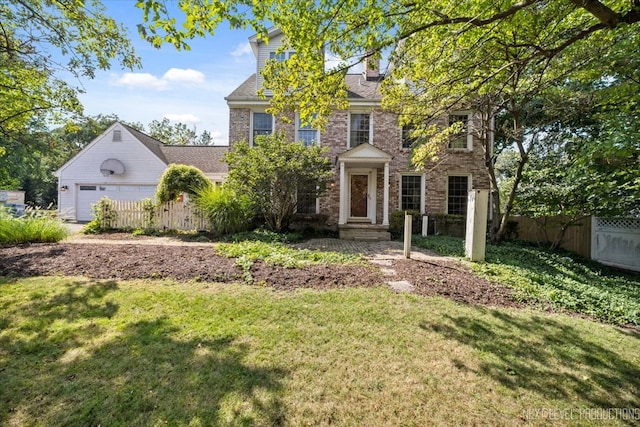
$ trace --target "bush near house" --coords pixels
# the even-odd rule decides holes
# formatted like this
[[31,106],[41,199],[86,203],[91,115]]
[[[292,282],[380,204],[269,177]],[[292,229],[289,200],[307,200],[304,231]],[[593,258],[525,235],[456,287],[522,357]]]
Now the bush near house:
[[412,229],[413,233],[417,233],[421,232],[422,224],[422,216],[419,211],[415,210],[402,210],[398,211],[395,211],[390,214],[389,221],[389,231],[391,234],[393,239],[402,239],[403,237],[404,231],[405,213],[412,216]]
[[248,195],[264,217],[267,225],[272,231],[286,231],[295,216],[297,209],[298,196],[303,193],[307,197],[317,197],[323,193],[332,174],[329,158],[325,156],[327,149],[314,146],[308,147],[301,143],[288,140],[285,132],[277,132],[271,135],[262,135],[255,137],[254,147],[243,141],[233,144],[233,150],[225,154],[225,160],[229,165],[229,184],[236,192]]
[[216,187],[205,187],[196,191],[193,201],[196,207],[205,215],[209,222],[212,232],[218,236],[222,236],[249,230],[251,227],[255,213],[254,204],[246,194],[239,194],[228,186],[224,185]]
[[171,164],[164,172],[158,185],[155,197],[158,203],[177,200],[183,192],[194,196],[200,189],[212,188],[212,183],[204,174],[200,169],[192,166],[175,164]]

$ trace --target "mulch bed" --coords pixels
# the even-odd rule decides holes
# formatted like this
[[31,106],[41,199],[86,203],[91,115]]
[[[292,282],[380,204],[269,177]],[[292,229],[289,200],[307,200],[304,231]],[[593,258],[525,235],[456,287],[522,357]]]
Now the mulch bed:
[[[61,243],[55,244],[31,244],[0,247],[0,276],[16,277],[66,275],[73,276],[77,275],[98,279],[171,279],[181,281],[193,280],[224,283],[243,282],[242,272],[235,264],[235,260],[218,256],[211,246],[194,246],[138,244]],[[250,270],[255,283],[262,283],[279,290],[294,290],[298,288],[326,289],[379,286],[390,280],[408,279],[415,287],[415,293],[427,296],[440,296],[467,303],[497,306],[518,306],[513,300],[509,289],[476,277],[463,266],[458,263],[442,259],[432,262],[409,260],[393,260],[393,268],[396,272],[396,277],[384,276],[376,267],[329,265],[315,265],[297,269],[288,269],[256,262]]]

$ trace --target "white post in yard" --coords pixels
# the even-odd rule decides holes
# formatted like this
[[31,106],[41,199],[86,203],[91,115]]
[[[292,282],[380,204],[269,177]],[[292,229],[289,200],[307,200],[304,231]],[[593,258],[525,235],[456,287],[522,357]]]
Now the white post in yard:
[[488,203],[488,190],[476,190],[469,191],[468,196],[465,246],[465,256],[472,261],[485,261],[486,234]]
[[428,235],[428,217],[427,215],[423,215],[422,224],[422,236],[425,237]]
[[412,216],[405,212],[404,236],[404,254],[405,258],[411,258],[411,248],[412,226]]

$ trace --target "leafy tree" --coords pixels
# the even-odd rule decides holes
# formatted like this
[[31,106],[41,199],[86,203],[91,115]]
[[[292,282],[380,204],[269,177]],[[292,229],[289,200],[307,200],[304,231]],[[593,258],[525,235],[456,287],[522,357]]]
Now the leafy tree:
[[212,187],[211,181],[206,177],[202,171],[195,167],[186,165],[175,164],[171,164],[164,172],[160,179],[157,189],[155,197],[158,202],[164,202],[177,200],[183,192],[191,195],[195,195],[200,191]]
[[[426,142],[416,150],[415,162],[418,167],[427,167],[441,156],[446,135],[431,123],[442,113],[463,109],[479,110],[484,118],[475,131],[484,142],[486,163],[495,189],[497,181],[493,167],[495,153],[489,148],[495,116],[508,118],[508,125],[500,129],[507,146],[514,146],[518,157],[511,187],[501,213],[498,197],[494,198],[497,222],[494,226],[494,240],[500,240],[506,231],[506,226],[529,155],[543,137],[551,109],[562,115],[562,82],[574,77],[606,80],[610,73],[602,64],[620,42],[634,37],[640,21],[640,3],[590,0],[527,0],[520,2],[482,0],[458,2],[439,0],[416,2],[371,2],[322,0],[301,6],[297,0],[282,0],[255,3],[249,11],[241,1],[213,1],[204,5],[196,0],[181,0],[181,10],[186,14],[183,24],[169,16],[163,1],[141,0],[136,5],[145,11],[146,26],[139,27],[142,34],[156,46],[169,42],[180,48],[188,48],[188,39],[213,33],[220,22],[227,19],[233,27],[252,26],[262,39],[269,40],[265,21],[277,25],[287,37],[282,49],[297,51],[287,61],[266,63],[264,87],[272,90],[271,112],[278,113],[296,109],[305,121],[316,115],[316,125],[322,126],[335,107],[343,108],[348,104],[343,76],[351,66],[363,61],[380,59],[385,51],[391,51],[389,61],[394,64],[383,84],[383,105],[401,114],[401,124],[412,124]],[[326,73],[324,59],[327,49],[344,60]],[[636,51],[631,45],[627,45],[627,53]]]
[[83,110],[77,97],[78,90],[55,75],[63,70],[78,79],[94,76],[97,69],[109,69],[112,60],[116,60],[124,67],[131,68],[138,67],[140,63],[126,35],[125,28],[106,16],[104,6],[97,0],[88,2],[81,0],[7,0],[0,5],[0,94],[3,104],[0,114],[0,133],[6,137],[15,136],[26,129],[33,118],[44,117],[50,120],[61,119],[65,113],[78,114]]
[[154,120],[149,125],[149,135],[165,143],[173,145],[211,145],[211,136],[209,132],[205,131],[198,137],[195,125],[190,129],[186,124],[179,122],[172,125],[169,119],[163,117],[162,121]]
[[252,147],[246,142],[236,142],[232,151],[224,155],[230,169],[228,184],[239,194],[247,194],[264,216],[267,224],[273,231],[286,231],[297,209],[297,195],[300,185],[317,197],[325,191],[328,182],[332,175],[329,158],[324,155],[328,150],[317,146],[305,147],[303,143],[287,141],[285,133],[279,132],[265,136],[257,136]]

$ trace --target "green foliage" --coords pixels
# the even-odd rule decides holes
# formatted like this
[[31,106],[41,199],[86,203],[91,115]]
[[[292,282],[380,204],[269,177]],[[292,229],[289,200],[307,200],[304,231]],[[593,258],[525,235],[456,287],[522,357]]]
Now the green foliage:
[[[462,110],[480,112],[469,128],[484,146],[486,163],[495,189],[497,184],[492,170],[494,150],[489,145],[494,133],[503,134],[504,146],[514,147],[518,157],[511,188],[503,204],[505,212],[499,210],[499,197],[495,196],[496,240],[502,239],[528,157],[548,129],[549,121],[564,114],[574,94],[564,83],[578,79],[598,84],[594,91],[600,91],[613,81],[624,81],[625,85],[609,96],[613,112],[622,104],[634,112],[630,98],[638,100],[637,52],[640,17],[635,2],[595,2],[535,0],[517,3],[480,0],[461,4],[444,0],[413,2],[369,2],[321,0],[300,5],[297,0],[255,3],[247,10],[241,1],[201,3],[195,0],[181,2],[184,21],[171,17],[165,4],[158,0],[141,0],[135,5],[143,10],[146,24],[138,29],[156,46],[168,43],[187,49],[189,39],[213,33],[221,21],[226,20],[234,27],[253,27],[260,40],[268,41],[267,21],[276,26],[286,35],[281,51],[296,51],[285,61],[268,61],[263,71],[264,88],[272,91],[269,111],[284,116],[291,111],[299,112],[303,122],[312,121],[321,128],[335,108],[342,109],[348,105],[344,76],[352,66],[367,60],[377,60],[390,51],[387,73],[381,84],[383,107],[398,113],[401,125],[412,125],[415,137],[422,141],[413,150],[416,168],[429,168],[447,156],[446,142],[457,130],[437,122],[440,115]],[[337,66],[325,72],[325,56],[329,53],[341,59]],[[493,119],[500,114],[509,120],[493,131]]]
[[389,231],[393,238],[402,238],[404,233],[405,217],[405,213],[406,213],[412,216],[412,228],[414,233],[418,233],[422,230],[417,228],[421,226],[422,220],[422,216],[419,211],[415,210],[409,210],[405,211],[395,211],[390,214],[389,219]]
[[364,263],[362,256],[335,252],[312,251],[305,249],[296,249],[289,247],[282,243],[278,242],[252,241],[242,241],[235,243],[219,243],[216,248],[219,254],[229,258],[240,258],[253,261],[260,260],[271,265],[278,265],[287,268],[299,268],[311,264],[343,264]]
[[0,5],[0,21],[2,25],[0,36],[0,95],[4,105],[0,113],[0,129],[3,135],[19,138],[21,133],[34,120],[45,118],[56,121],[63,121],[67,114],[81,114],[82,108],[78,99],[78,90],[56,76],[61,70],[76,78],[93,78],[96,71],[109,69],[112,60],[116,60],[125,68],[132,69],[140,65],[139,59],[134,53],[132,45],[125,35],[127,30],[105,14],[105,9],[99,1],[87,2],[76,0],[62,2],[33,0],[10,0]]
[[84,234],[95,234],[112,229],[112,224],[117,218],[117,213],[113,206],[113,201],[109,199],[105,196],[92,206],[92,213],[93,219],[84,226],[82,230]]
[[464,246],[464,241],[457,237],[445,236],[423,236],[414,234],[412,237],[412,244],[422,248],[428,249],[445,256],[461,257],[465,257]]
[[144,215],[144,220],[147,229],[152,229],[155,225],[155,216],[157,207],[153,200],[149,198],[144,198],[146,199],[141,200],[141,207],[143,211]]
[[239,194],[226,185],[214,187],[206,187],[198,190],[193,198],[193,202],[198,209],[203,212],[208,220],[213,233],[220,236],[241,232],[250,228],[255,212],[253,204],[249,197],[245,194]]
[[149,136],[159,140],[167,144],[176,145],[212,145],[212,139],[210,133],[206,130],[199,136],[198,136],[195,125],[191,129],[185,123],[176,123],[172,125],[169,119],[163,117],[162,121],[154,120],[149,125]]
[[[549,307],[590,316],[606,322],[623,325],[628,324],[640,325],[640,275],[632,273],[624,273],[566,252],[560,253],[537,247],[513,243],[505,243],[498,245],[487,245],[486,262],[471,264],[471,268],[477,273],[489,280],[505,284],[513,289],[515,297],[523,301],[532,302],[544,308]],[[443,255],[463,257],[463,240],[450,237],[436,236],[420,237],[414,236],[413,244],[435,251]]]
[[69,231],[63,222],[46,216],[37,215],[15,218],[0,209],[0,244],[42,243],[52,243],[60,241],[68,237]]
[[278,132],[267,136],[256,136],[253,148],[247,142],[238,142],[233,145],[233,150],[225,154],[225,160],[229,165],[230,170],[228,183],[238,194],[247,194],[264,217],[269,228],[275,231],[286,231],[296,211],[298,186],[302,187],[318,196],[326,190],[326,186],[332,175],[329,158],[325,156],[327,149],[314,146],[306,147],[303,143],[287,141],[285,132]]
[[186,193],[192,195],[196,195],[198,191],[205,190],[212,187],[211,181],[206,177],[202,171],[195,167],[186,165],[175,164],[171,164],[164,172],[160,179],[157,189],[155,197],[158,203],[177,200],[182,193]]
[[234,242],[247,241],[258,241],[268,243],[295,243],[300,241],[304,238],[300,232],[295,232],[279,233],[264,229],[257,229],[251,231],[233,234],[230,240]]

